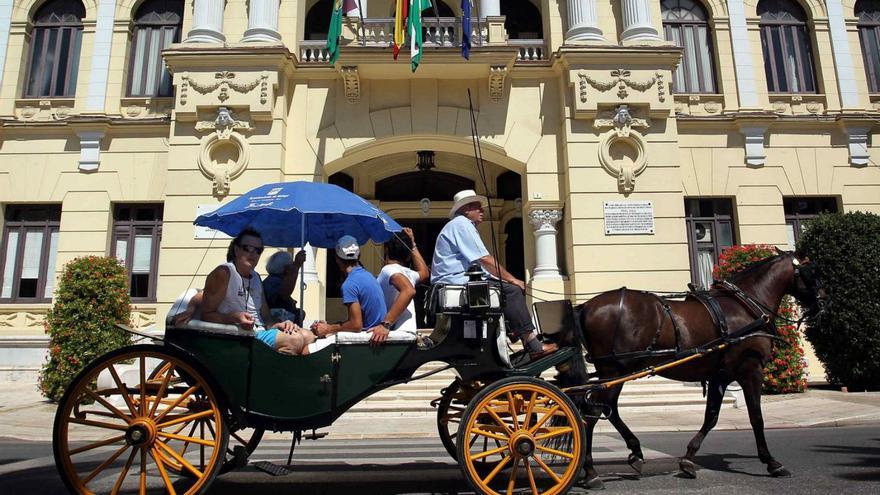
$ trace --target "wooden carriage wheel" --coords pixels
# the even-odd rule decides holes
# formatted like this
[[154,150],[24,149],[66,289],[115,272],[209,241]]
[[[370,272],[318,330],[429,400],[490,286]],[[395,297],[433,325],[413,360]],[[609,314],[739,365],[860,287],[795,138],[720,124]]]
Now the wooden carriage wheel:
[[[222,474],[246,466],[247,459],[257,448],[265,432],[263,428],[249,428],[232,429],[228,420],[227,427],[229,431],[229,439],[224,460],[218,474]],[[198,424],[191,425],[192,434],[204,440],[206,432],[213,437],[216,429],[212,417],[200,418]],[[165,379],[167,373],[174,370],[174,364],[167,362],[163,362],[154,368],[148,379],[148,383],[154,383],[158,384]],[[172,457],[167,455],[166,459],[169,469],[183,476],[191,477],[192,473]],[[197,400],[205,400],[204,393],[197,391],[194,395]],[[182,381],[180,376],[171,376],[172,383]],[[188,445],[180,445],[185,449]],[[185,451],[177,453],[183,455]],[[242,453],[236,452],[241,449]]]
[[[565,394],[555,386],[537,378],[527,377],[510,377],[491,384],[476,395],[464,413],[457,438],[458,460],[466,479],[477,492],[484,494],[511,494],[519,490],[536,495],[552,495],[565,493],[575,481],[585,459],[585,428],[575,406]],[[491,471],[481,468],[483,461],[495,463]]]
[[[53,448],[59,473],[71,492],[83,494],[160,491],[187,495],[201,493],[210,485],[223,463],[228,440],[225,416],[209,383],[197,370],[178,357],[167,353],[161,346],[142,345],[127,347],[104,355],[78,375],[65,392],[56,413],[53,441]],[[154,373],[153,361],[159,361],[161,372]]]

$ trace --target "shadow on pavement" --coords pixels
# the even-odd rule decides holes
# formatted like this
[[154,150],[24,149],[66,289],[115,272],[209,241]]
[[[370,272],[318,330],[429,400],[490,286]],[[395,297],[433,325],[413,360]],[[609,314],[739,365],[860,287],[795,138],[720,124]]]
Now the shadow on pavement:
[[870,440],[877,446],[826,445],[817,445],[812,450],[817,452],[828,454],[842,454],[848,456],[852,462],[835,463],[838,466],[845,466],[853,468],[866,468],[869,470],[861,470],[850,472],[835,473],[835,477],[855,481],[880,481],[880,468],[880,438],[874,438]]

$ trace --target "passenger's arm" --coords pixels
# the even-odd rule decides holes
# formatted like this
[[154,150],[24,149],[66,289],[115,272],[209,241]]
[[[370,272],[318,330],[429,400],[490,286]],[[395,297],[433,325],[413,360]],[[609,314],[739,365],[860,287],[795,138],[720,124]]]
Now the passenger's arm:
[[[411,228],[406,227],[402,230],[409,238],[413,244],[412,255],[413,266],[419,275],[419,282],[423,283],[427,281],[430,275],[430,271],[416,244],[413,232]],[[393,319],[388,321],[394,321]]]
[[207,277],[203,293],[202,304],[202,320],[209,322],[238,325],[245,329],[252,329],[254,322],[253,317],[246,312],[222,313],[218,311],[219,306],[222,302],[225,296],[230,277],[228,267],[222,266],[213,270]]
[[489,273],[503,281],[516,285],[525,291],[525,283],[511,274],[499,263],[495,259],[492,255],[487,255],[478,259],[485,270],[486,269]]
[[[396,273],[390,277],[389,282],[400,292],[384,317],[383,322],[395,323],[405,310],[416,294],[416,290],[407,277],[400,273]],[[390,330],[381,323],[367,330],[372,333],[370,341],[373,344],[379,344],[384,343]]]
[[203,290],[197,290],[196,294],[190,299],[185,310],[172,318],[172,324],[176,327],[181,327],[186,325],[191,320],[193,316],[202,304],[203,294]]
[[295,289],[298,278],[299,272],[306,258],[306,253],[304,250],[300,250],[294,257],[293,264],[285,267],[282,277],[282,282],[279,290],[279,294],[284,297],[291,297]]
[[363,322],[361,306],[358,302],[347,304],[348,310],[348,319],[342,323],[332,324],[321,322],[317,324],[315,332],[318,337],[324,337],[328,335],[340,332],[361,332],[363,329]]

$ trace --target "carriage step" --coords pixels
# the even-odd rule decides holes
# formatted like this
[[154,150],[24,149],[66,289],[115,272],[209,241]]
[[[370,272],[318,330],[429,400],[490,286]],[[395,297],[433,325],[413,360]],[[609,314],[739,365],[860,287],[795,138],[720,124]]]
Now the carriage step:
[[261,461],[252,464],[255,468],[265,472],[274,476],[282,476],[289,475],[290,471],[286,467],[279,465],[266,461]]

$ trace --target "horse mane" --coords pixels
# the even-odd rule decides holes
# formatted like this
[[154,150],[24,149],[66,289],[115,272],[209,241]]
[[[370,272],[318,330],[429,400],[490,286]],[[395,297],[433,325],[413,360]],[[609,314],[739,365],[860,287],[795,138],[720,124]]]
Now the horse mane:
[[726,279],[734,283],[740,281],[747,276],[772,263],[790,254],[791,253],[783,252],[773,256],[751,263],[740,270],[730,275],[730,276]]

